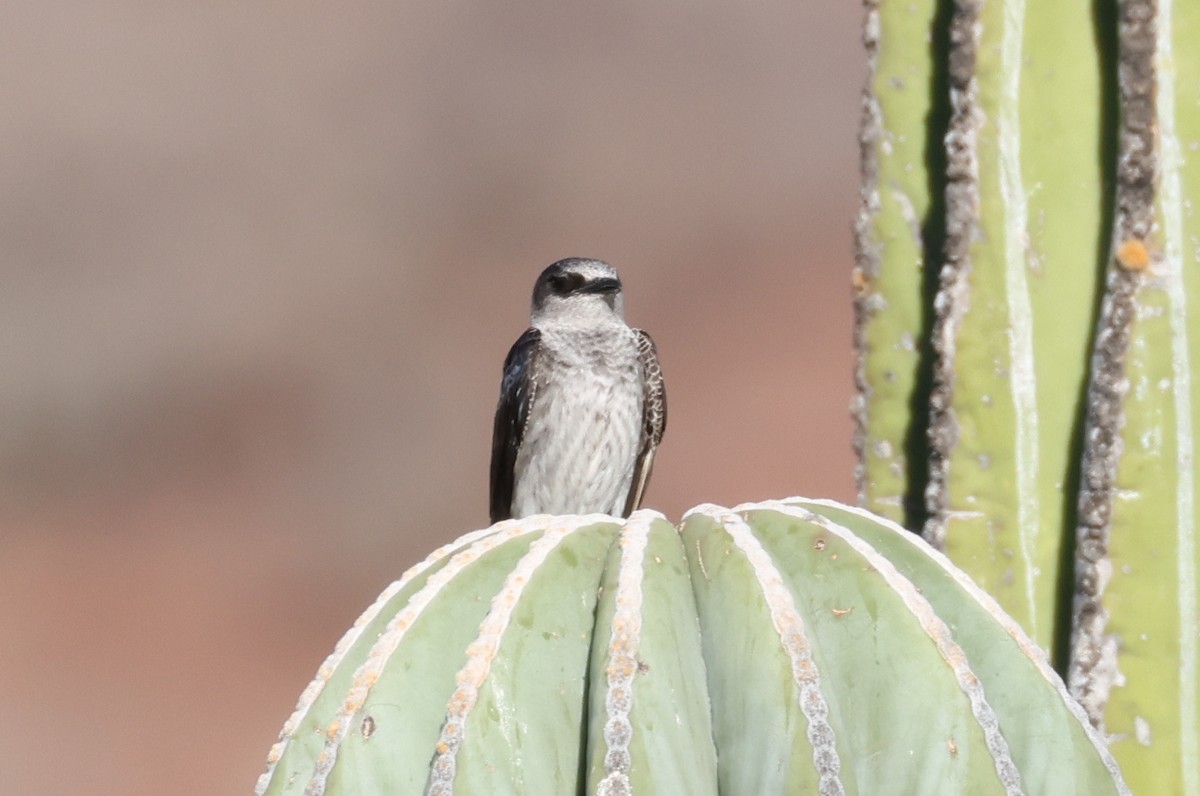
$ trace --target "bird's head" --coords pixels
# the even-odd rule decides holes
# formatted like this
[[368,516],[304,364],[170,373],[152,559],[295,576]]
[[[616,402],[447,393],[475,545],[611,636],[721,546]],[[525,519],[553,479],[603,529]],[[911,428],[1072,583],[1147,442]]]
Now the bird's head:
[[535,325],[541,320],[580,318],[623,318],[622,286],[616,270],[609,264],[598,260],[582,258],[567,258],[552,264],[543,271],[535,284],[532,300],[532,317]]

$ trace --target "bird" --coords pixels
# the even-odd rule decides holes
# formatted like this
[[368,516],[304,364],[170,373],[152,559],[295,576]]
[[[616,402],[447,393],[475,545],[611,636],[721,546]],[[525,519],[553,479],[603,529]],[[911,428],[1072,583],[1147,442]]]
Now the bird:
[[541,514],[606,514],[625,518],[641,505],[666,423],[667,407],[663,376],[655,345],[647,332],[626,325],[621,281],[614,266],[593,258],[567,258],[551,264],[537,277],[532,294],[530,326],[512,346],[504,362],[499,400],[495,414],[490,477],[490,514],[492,522]]

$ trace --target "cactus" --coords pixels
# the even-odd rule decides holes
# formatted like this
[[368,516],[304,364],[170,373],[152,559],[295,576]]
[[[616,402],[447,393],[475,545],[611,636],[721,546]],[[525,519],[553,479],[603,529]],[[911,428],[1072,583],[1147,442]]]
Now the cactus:
[[1193,430],[1200,398],[1190,367],[1200,354],[1200,278],[1200,84],[1200,3],[1165,0],[1074,0],[1034,4],[1024,0],[888,3],[868,2],[867,44],[872,63],[863,123],[863,201],[857,231],[859,501],[921,531],[992,594],[1054,658],[1094,724],[1106,734],[1135,792],[1200,793],[1200,599]]
[[1115,764],[1037,645],[958,569],[916,536],[863,510],[828,502],[794,499],[728,509],[707,505],[691,510],[678,530],[653,511],[639,511],[626,521],[603,516],[539,517],[503,522],[441,548],[387,589],[343,638],[305,692],[272,751],[255,793],[715,794],[720,793],[1128,793]]

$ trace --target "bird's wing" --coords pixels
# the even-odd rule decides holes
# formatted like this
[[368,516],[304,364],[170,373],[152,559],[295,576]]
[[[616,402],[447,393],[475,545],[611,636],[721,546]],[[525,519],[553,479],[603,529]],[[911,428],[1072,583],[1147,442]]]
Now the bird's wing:
[[537,390],[537,369],[541,345],[539,330],[532,328],[526,330],[511,348],[505,360],[499,400],[495,414],[490,481],[490,515],[492,523],[511,518],[511,506],[514,489],[514,466]]
[[667,413],[667,406],[664,380],[653,341],[647,333],[641,330],[635,330],[640,361],[644,375],[643,417],[641,439],[630,490],[623,513],[626,517],[640,506],[651,473],[655,452],[665,430]]

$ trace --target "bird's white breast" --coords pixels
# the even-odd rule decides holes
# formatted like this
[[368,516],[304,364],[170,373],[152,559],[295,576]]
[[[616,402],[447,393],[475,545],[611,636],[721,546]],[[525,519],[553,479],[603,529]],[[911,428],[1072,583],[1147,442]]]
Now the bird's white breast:
[[538,392],[514,467],[513,516],[525,516],[538,513],[593,513],[622,514],[630,490],[641,434],[643,403],[642,369],[638,357],[635,331],[621,323],[601,329],[542,329]]

